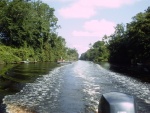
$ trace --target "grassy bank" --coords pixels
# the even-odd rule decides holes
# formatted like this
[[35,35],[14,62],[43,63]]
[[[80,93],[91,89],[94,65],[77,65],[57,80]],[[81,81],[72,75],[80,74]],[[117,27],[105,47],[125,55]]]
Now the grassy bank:
[[8,46],[0,45],[0,64],[16,63],[19,63],[24,60],[28,60],[27,59],[31,61],[35,61],[36,59],[39,60],[39,59],[35,54],[34,50],[31,48],[18,48],[20,49],[16,48],[13,48]]
[[1,45],[0,48],[0,64],[9,63],[16,63],[21,61],[21,58],[17,57],[14,53],[15,53],[16,49],[13,49],[9,47]]

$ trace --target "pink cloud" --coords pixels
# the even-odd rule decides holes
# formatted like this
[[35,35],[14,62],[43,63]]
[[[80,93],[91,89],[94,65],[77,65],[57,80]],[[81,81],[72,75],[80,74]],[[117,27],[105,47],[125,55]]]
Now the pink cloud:
[[90,36],[95,37],[93,36],[98,37],[103,37],[106,33],[106,35],[110,35],[114,32],[114,28],[116,25],[114,22],[108,21],[104,19],[100,20],[92,20],[85,22],[83,26],[84,30],[80,31],[75,30],[75,31],[72,32],[73,36],[80,37],[85,37],[89,36],[92,37]]
[[123,5],[130,4],[134,2],[136,0],[93,0],[92,2],[94,3],[92,4],[98,7],[111,8],[117,8],[122,6]]
[[95,15],[96,12],[95,11],[92,7],[89,7],[88,3],[87,5],[88,2],[85,3],[87,4],[82,5],[84,4],[80,3],[80,1],[76,3],[75,3],[68,7],[60,9],[59,11],[60,15],[64,17],[65,18],[88,18],[94,15]]
[[99,35],[93,32],[92,33],[88,31],[75,31],[77,30],[73,31],[72,35],[73,33],[73,36],[78,37],[90,37],[88,36],[92,37],[90,36],[95,36]]
[[65,18],[89,18],[95,15],[96,13],[96,9],[99,8],[117,8],[127,4],[129,4],[133,3],[137,0],[77,0],[76,2],[74,1],[70,6],[63,8],[59,10],[59,14]]

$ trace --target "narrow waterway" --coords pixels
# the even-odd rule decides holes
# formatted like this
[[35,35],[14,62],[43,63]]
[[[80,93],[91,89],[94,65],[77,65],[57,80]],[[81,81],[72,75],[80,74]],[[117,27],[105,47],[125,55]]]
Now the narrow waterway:
[[98,105],[99,100],[102,94],[113,91],[121,92],[129,94],[135,96],[137,103],[138,109],[138,113],[150,113],[150,83],[143,83],[134,78],[115,72],[108,70],[97,64],[90,62],[82,61],[78,61],[71,64],[65,65],[58,67],[53,68],[53,69],[48,71],[48,73],[42,74],[33,82],[28,83],[24,85],[22,90],[12,95],[7,95],[3,98],[3,102],[6,106],[6,111],[8,112],[17,108],[18,107],[22,108],[27,109],[32,112],[41,113],[93,113],[97,111]]

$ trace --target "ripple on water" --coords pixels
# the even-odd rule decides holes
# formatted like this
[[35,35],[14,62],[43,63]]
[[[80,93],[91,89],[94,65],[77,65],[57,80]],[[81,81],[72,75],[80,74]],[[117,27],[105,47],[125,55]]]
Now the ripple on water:
[[22,109],[24,109],[25,112],[27,110],[29,113],[35,110],[36,108],[36,112],[45,113],[50,110],[51,111],[55,110],[59,93],[60,93],[59,90],[61,86],[61,76],[62,78],[60,71],[63,67],[59,67],[50,72],[49,74],[45,75],[42,76],[35,81],[35,83],[30,83],[26,84],[26,85],[20,92],[15,94],[16,95],[11,95],[5,96],[4,100],[3,98],[3,103],[6,104],[6,108],[7,112],[11,111],[11,113],[17,113],[13,110],[19,110],[21,111],[19,113],[23,112],[20,110]]
[[[131,77],[129,77],[123,74],[121,74],[107,70],[101,67],[100,65],[92,63],[86,63],[86,65],[84,64],[86,68],[82,67],[77,67],[75,68],[76,76],[81,78],[82,79],[83,79],[84,88],[83,92],[85,93],[85,103],[89,106],[95,109],[97,109],[99,99],[102,94],[107,92],[116,91],[130,94],[138,98],[139,108],[139,112],[147,112],[148,108],[149,109],[145,103],[149,104],[150,102],[150,98],[148,98],[150,94],[150,84],[143,83]],[[100,87],[97,87],[98,86]]]
[[[68,103],[78,99],[71,97],[76,97],[76,93],[78,93],[82,95],[79,95],[81,100],[78,101],[79,105],[83,105],[79,102],[84,101],[84,102],[88,112],[84,112],[87,113],[92,113],[89,111],[97,111],[99,99],[102,94],[107,92],[116,91],[126,93],[133,95],[138,98],[139,107],[139,111],[144,112],[150,108],[144,107],[145,103],[150,104],[150,97],[149,99],[150,91],[150,84],[142,83],[130,77],[125,76],[125,75],[110,71],[107,70],[103,68],[99,65],[90,62],[76,62],[71,68],[69,67],[66,72],[62,71],[64,69],[63,67],[57,68],[52,71],[47,75],[45,75],[37,79],[35,83],[31,83],[26,85],[20,92],[15,95],[6,96],[4,99],[4,102],[7,106],[8,111],[9,109],[9,105],[13,105],[18,106],[25,109],[29,107],[29,108],[33,110],[35,109],[40,113],[47,113],[47,111],[52,111],[50,112],[54,113],[55,110],[57,106],[60,90],[62,84],[64,79],[63,77],[67,77],[65,83],[64,88],[71,88],[69,89],[61,89],[64,90],[64,94],[62,100],[62,104],[64,104],[64,100],[65,100],[67,104],[66,108],[70,108],[70,103]],[[71,96],[70,97],[70,101],[67,101],[68,97],[67,95]],[[70,84],[75,85],[70,87],[69,86]],[[63,76],[61,75],[66,75],[65,74],[68,76]],[[80,84],[81,86],[82,89],[80,89]],[[78,81],[76,83],[76,80],[80,80]],[[74,95],[70,95],[71,94],[75,94]],[[76,106],[79,108],[81,107]],[[69,76],[70,73],[71,76]],[[69,82],[67,81],[70,80]]]

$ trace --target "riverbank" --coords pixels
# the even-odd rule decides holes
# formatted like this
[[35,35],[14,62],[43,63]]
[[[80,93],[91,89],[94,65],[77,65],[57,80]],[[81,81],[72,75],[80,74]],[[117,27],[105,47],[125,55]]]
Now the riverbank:
[[12,64],[21,63],[19,62],[24,61],[28,59],[29,61],[33,61],[38,60],[38,58],[35,53],[33,49],[34,48],[13,48],[9,46],[1,45],[0,46],[0,64]]
[[57,49],[51,48],[51,50],[49,51],[43,48],[44,49],[35,49],[31,47],[24,47],[18,48],[14,48],[10,46],[0,45],[0,64],[14,64],[23,63],[27,63],[31,62],[29,63],[42,62],[56,62],[58,59],[63,58],[66,60],[73,61],[79,60],[78,59],[78,54],[76,50],[69,48],[68,49],[66,53],[63,49],[63,53],[57,51],[61,51],[60,50],[58,47]]

